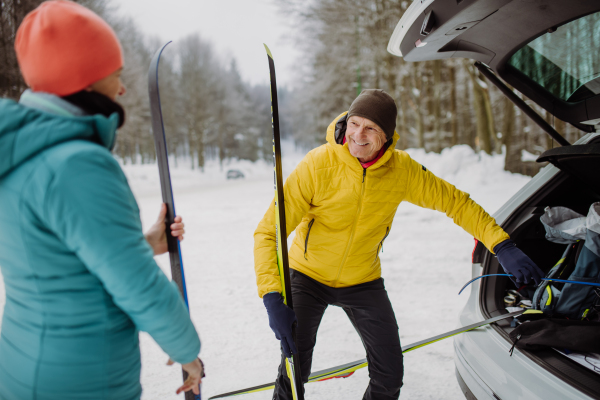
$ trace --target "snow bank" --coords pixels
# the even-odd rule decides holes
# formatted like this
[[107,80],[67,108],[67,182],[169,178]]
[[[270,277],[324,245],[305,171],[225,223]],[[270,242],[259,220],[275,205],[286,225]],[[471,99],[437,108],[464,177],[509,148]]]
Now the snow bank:
[[[444,150],[439,154],[431,152],[427,153],[424,149],[411,149],[405,150],[412,158],[423,165],[437,176],[451,183],[469,194],[491,214],[507,200],[505,193],[515,187],[522,187],[531,177],[504,171],[504,154],[489,155],[483,152],[477,153],[468,145],[458,145]],[[179,161],[177,166],[173,157],[170,161],[173,186],[182,190],[199,186],[208,187],[216,187],[227,185],[226,173],[230,170],[239,170],[245,175],[244,181],[260,181],[273,177],[273,166],[272,161],[259,160],[255,162],[244,160],[228,160],[221,166],[217,160],[208,160],[203,170],[191,168],[189,160]],[[135,194],[144,195],[161,189],[156,164],[122,165],[130,184]],[[283,142],[282,147],[283,155],[282,159],[284,180],[306,154],[296,150],[292,142]]]

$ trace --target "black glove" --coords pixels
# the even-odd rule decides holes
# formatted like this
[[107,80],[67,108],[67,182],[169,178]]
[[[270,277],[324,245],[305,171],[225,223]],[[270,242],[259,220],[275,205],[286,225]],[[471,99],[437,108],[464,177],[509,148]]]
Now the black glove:
[[291,353],[296,354],[297,350],[292,335],[292,326],[295,321],[296,323],[296,316],[293,310],[283,303],[283,299],[280,293],[273,292],[263,296],[263,301],[268,313],[269,321],[269,325],[275,334],[276,338],[280,340],[283,351],[286,357],[291,357]]
[[536,285],[540,283],[544,275],[543,271],[525,254],[521,250],[516,247],[515,243],[511,240],[507,239],[494,247],[494,252],[499,262],[506,273],[514,275],[511,279],[518,286],[521,284],[528,284],[531,280],[535,281]]

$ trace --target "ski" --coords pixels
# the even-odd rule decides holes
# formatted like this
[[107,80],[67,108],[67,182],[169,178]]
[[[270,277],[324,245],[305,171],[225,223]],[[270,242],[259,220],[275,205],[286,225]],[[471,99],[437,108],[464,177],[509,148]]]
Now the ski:
[[[449,331],[402,347],[402,353],[404,354],[450,337],[482,327],[498,321],[521,315],[526,310],[520,310],[515,312],[509,313],[494,317],[472,324]],[[350,376],[356,371],[368,366],[367,358],[364,358],[359,360],[319,371],[313,373],[309,376],[308,383],[316,382],[336,378],[345,378]],[[246,394],[273,389],[275,384],[270,383],[226,393],[211,397],[207,400],[217,399]]]
[[[278,102],[275,69],[273,57],[268,47],[264,43],[268,58],[270,77],[271,108],[272,118],[273,140],[274,181],[275,197],[276,235],[276,242],[277,260],[282,289],[282,295],[284,303],[293,310],[293,306],[289,268],[285,207],[283,187],[279,121],[278,108]],[[303,386],[299,359],[297,354],[290,357],[285,357],[287,375],[290,380],[292,391],[293,400],[304,400]],[[297,348],[296,333],[295,323],[292,327],[292,336]]]
[[[172,279],[177,285],[186,305],[189,311],[189,306],[179,240],[171,235],[171,231],[170,227],[174,220],[176,214],[169,168],[167,146],[160,100],[158,76],[158,70],[160,57],[164,49],[170,42],[168,42],[155,53],[149,67],[148,79],[149,97],[152,122],[152,128],[159,171],[160,181],[162,196],[162,200],[167,206],[166,229],[168,249],[171,269]],[[201,400],[201,395],[194,395],[191,390],[185,393],[185,400]],[[187,379],[187,373],[182,370],[183,374],[183,380]]]

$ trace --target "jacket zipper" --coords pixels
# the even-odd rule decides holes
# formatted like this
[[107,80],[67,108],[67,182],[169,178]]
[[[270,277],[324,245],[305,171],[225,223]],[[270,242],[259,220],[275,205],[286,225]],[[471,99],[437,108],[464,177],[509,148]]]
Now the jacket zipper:
[[375,261],[374,262],[377,260],[380,247],[381,247],[383,253],[383,244],[385,240],[389,234],[390,230],[389,227],[386,227],[386,231],[385,235],[378,245],[376,253]]
[[307,252],[308,240],[310,232],[314,223],[315,219],[314,218],[309,222],[308,227],[308,229],[307,234],[305,240],[305,246],[304,257],[306,261],[307,259]]
[[354,223],[352,229],[350,238],[344,255],[339,267],[337,275],[335,279],[332,283],[332,287],[336,287],[338,281],[340,276],[351,246],[357,225],[358,221],[358,217],[362,210],[362,206],[363,198],[365,190],[365,186],[366,168],[363,168],[362,182],[361,189],[361,194],[359,200],[359,204]]

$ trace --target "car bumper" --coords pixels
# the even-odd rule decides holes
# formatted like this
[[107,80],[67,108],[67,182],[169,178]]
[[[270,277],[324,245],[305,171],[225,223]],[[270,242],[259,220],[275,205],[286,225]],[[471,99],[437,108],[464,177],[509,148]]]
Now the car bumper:
[[[454,340],[455,356],[455,363],[457,371],[464,383],[475,398],[481,400],[529,400],[534,399],[553,400],[576,399],[587,400],[592,399],[564,382],[529,358],[518,349],[515,349],[513,355],[509,354],[511,344],[489,325],[456,336]],[[460,317],[461,326],[468,325],[484,319],[479,308],[479,285],[476,281],[473,285],[471,295]]]

